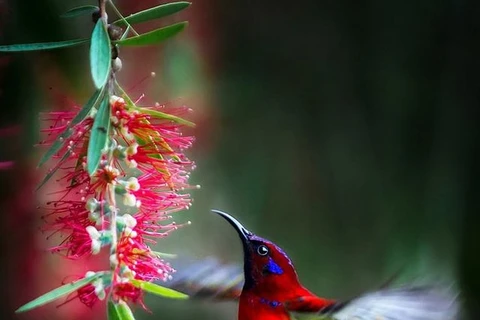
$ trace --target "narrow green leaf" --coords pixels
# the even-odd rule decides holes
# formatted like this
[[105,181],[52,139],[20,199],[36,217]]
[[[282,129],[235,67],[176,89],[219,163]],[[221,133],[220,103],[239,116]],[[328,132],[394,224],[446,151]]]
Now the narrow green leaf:
[[95,116],[94,122],[92,127],[87,153],[87,170],[90,175],[92,175],[96,172],[101,158],[102,152],[105,147],[107,143],[109,130],[110,130],[110,120],[111,108],[108,95],[102,101],[98,110]]
[[29,51],[48,50],[60,48],[73,46],[85,43],[89,40],[87,39],[77,39],[73,40],[70,40],[54,42],[34,43],[23,44],[3,45],[0,46],[0,52],[18,52]]
[[71,128],[80,122],[85,119],[85,118],[93,107],[97,107],[103,96],[105,90],[97,90],[82,108],[78,114],[74,118],[66,128],[63,133],[59,135],[52,145],[42,157],[39,163],[38,167],[42,166],[48,160],[61,149],[66,139],[68,139],[72,133]]
[[178,257],[178,255],[177,254],[165,253],[156,251],[152,251],[152,253],[153,253],[157,256],[163,258],[169,258],[174,259]]
[[82,166],[83,160],[87,155],[88,145],[88,140],[84,140],[80,153],[78,154],[78,158],[76,162],[74,170],[74,174],[71,180],[71,186],[73,186],[77,184],[77,178],[81,169],[83,169],[83,164]]
[[116,306],[112,300],[109,300],[107,304],[107,312],[108,320],[121,320],[121,319],[118,313]]
[[191,122],[180,117],[175,116],[167,113],[165,113],[147,108],[135,107],[134,109],[142,113],[150,115],[155,118],[168,120],[181,124],[192,127],[195,127],[195,124]]
[[107,81],[110,73],[111,63],[111,54],[110,41],[109,36],[104,23],[103,19],[99,19],[97,22],[92,34],[91,44],[90,49],[90,54],[91,74],[96,88],[102,88]]
[[143,291],[167,298],[178,299],[188,299],[188,295],[185,294],[172,289],[161,286],[150,282],[138,280],[131,280],[131,282],[134,286],[143,290]]
[[67,11],[61,15],[59,16],[63,18],[68,18],[75,17],[83,15],[91,14],[94,12],[99,10],[100,9],[96,6],[90,5],[83,5],[85,6],[81,6],[75,7]]
[[121,94],[121,95],[124,99],[128,107],[136,108],[134,107],[136,107],[135,103],[128,95],[116,80],[115,84],[116,82],[117,87]]
[[70,153],[69,149],[62,157],[58,162],[57,165],[48,172],[43,179],[38,185],[35,190],[39,190],[44,184],[50,180],[50,179],[55,173],[59,168],[62,162],[66,160],[70,154]]
[[136,36],[127,38],[122,40],[118,40],[113,43],[115,43],[124,46],[141,46],[157,44],[175,35],[183,30],[188,24],[188,22],[181,22],[169,26],[158,29]]
[[130,31],[131,27],[129,24],[123,33],[120,39],[121,40],[125,39],[127,38]]
[[126,302],[122,301],[121,301],[117,304],[113,306],[115,307],[119,317],[117,318],[120,320],[135,320],[134,316],[130,308]]
[[62,286],[55,289],[43,295],[24,305],[15,311],[17,313],[24,312],[38,307],[55,300],[63,296],[71,293],[79,289],[95,280],[104,274],[103,272],[99,272],[94,275]]
[[120,19],[114,22],[113,23],[119,26],[124,26],[128,23],[129,24],[133,24],[145,22],[152,20],[161,18],[178,12],[186,8],[191,5],[191,2],[181,1],[180,2],[176,2],[164,4],[142,11],[133,14],[123,19]]

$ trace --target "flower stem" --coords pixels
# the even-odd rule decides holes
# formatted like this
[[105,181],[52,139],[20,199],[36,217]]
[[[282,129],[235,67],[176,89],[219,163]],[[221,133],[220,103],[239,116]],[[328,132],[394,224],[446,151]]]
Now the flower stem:
[[[118,242],[116,221],[117,215],[117,210],[115,198],[115,187],[112,183],[108,187],[109,199],[109,203],[111,207],[111,214],[110,218],[111,230],[111,252],[110,250],[111,255],[112,255],[116,254],[117,240]],[[116,268],[116,266],[112,266],[112,269]]]
[[[117,218],[118,210],[116,205],[115,192],[115,183],[109,183],[106,187],[105,194],[106,192],[106,204],[110,212],[110,219],[109,223],[111,236],[110,259],[110,267],[112,271],[112,282],[115,282],[116,276],[116,270],[118,266],[118,263],[116,258],[118,241],[117,226]],[[105,27],[108,27],[108,16],[106,12],[106,5],[108,0],[99,0],[100,17],[105,25]],[[115,79],[114,72],[110,70],[110,74],[106,85],[107,91],[107,100],[113,94],[114,90]],[[114,167],[114,156],[110,153],[107,161],[108,165]],[[112,291],[109,293],[111,298]]]
[[99,5],[100,13],[100,18],[104,20],[104,22],[106,25],[108,21],[108,17],[106,11],[106,4],[107,0],[100,0],[98,1]]

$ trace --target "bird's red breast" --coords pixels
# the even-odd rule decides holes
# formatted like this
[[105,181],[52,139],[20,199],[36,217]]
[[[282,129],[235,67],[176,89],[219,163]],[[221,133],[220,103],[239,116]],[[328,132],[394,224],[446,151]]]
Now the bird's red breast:
[[289,314],[284,305],[280,302],[257,297],[256,296],[242,295],[240,298],[239,306],[238,319],[241,320],[290,320]]
[[239,320],[259,320],[263,319],[280,320],[287,320],[291,319],[290,312],[319,312],[335,304],[335,301],[325,299],[318,297],[300,285],[298,283],[296,286],[292,286],[291,290],[285,292],[273,291],[266,291],[262,293],[257,290],[244,290],[240,296],[239,307]]

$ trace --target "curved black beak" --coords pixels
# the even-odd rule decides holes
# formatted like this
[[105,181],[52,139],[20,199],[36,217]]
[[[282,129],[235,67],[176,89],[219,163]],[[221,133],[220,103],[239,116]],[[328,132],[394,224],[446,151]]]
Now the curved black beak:
[[230,215],[224,212],[217,210],[211,210],[212,212],[217,214],[221,216],[231,224],[238,233],[240,237],[245,248],[248,243],[250,239],[250,237],[254,234],[249,231],[236,219]]

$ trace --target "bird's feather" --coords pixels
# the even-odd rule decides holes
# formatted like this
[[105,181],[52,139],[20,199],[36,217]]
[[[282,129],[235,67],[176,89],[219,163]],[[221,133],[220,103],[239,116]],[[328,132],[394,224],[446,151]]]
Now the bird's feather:
[[222,301],[237,300],[241,293],[244,282],[243,267],[239,265],[222,263],[217,259],[213,258],[206,258],[206,259],[195,261],[188,261],[184,259],[180,259],[176,261],[172,261],[172,264],[177,271],[173,276],[171,280],[166,283],[167,287],[186,293],[192,298],[203,299],[207,299],[215,301]]
[[379,291],[364,294],[346,303],[338,309],[331,312],[322,312],[317,315],[298,319],[307,320],[327,319],[342,320],[449,320],[454,320],[458,319],[458,302],[455,296],[452,292],[446,290],[442,290],[437,287],[403,287],[399,288],[384,289]]
[[[364,294],[348,301],[340,303],[326,310],[322,310],[314,314],[300,315],[296,314],[294,319],[311,320],[328,319],[343,320],[457,320],[458,305],[456,297],[451,291],[441,289],[434,286],[406,286],[398,288],[383,288],[377,291]],[[212,301],[231,301],[238,300],[244,283],[243,270],[242,265],[223,263],[215,258],[208,258],[203,260],[193,261],[181,260],[173,261],[173,265],[178,270],[171,281],[167,282],[167,286],[188,294],[191,298],[204,299]]]

